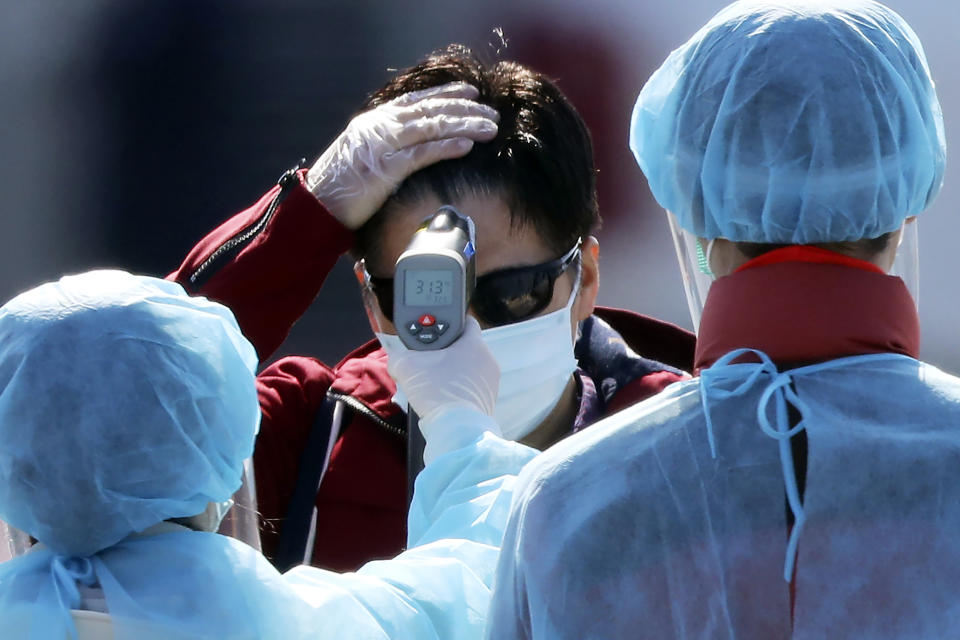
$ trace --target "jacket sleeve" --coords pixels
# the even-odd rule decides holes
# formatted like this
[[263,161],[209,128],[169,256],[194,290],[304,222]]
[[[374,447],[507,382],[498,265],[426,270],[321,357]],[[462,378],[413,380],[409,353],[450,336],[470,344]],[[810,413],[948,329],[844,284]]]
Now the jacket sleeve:
[[538,452],[522,445],[486,433],[471,444],[435,459],[418,477],[410,517],[411,548],[393,559],[370,562],[355,573],[338,574],[312,567],[297,567],[284,576],[307,601],[329,612],[324,636],[330,638],[381,638],[395,640],[479,640],[483,634],[500,544],[508,515],[516,474]]
[[239,213],[208,234],[189,253],[179,268],[166,277],[181,284],[191,294],[202,295],[228,306],[233,312],[243,332],[255,347],[261,360],[267,359],[285,339],[291,327],[310,305],[339,257],[349,249],[353,240],[352,232],[340,224],[307,189],[304,183],[304,171],[290,171],[284,174],[278,184],[249,208]]
[[288,357],[275,362],[259,374],[256,381],[262,417],[254,453],[254,463],[261,541],[264,555],[272,559],[275,553],[289,505],[297,480],[302,452],[306,445],[315,416],[333,379],[330,369],[315,359],[302,357]]
[[644,376],[631,381],[616,393],[609,401],[606,410],[607,416],[660,393],[670,385],[691,378],[686,374],[664,370],[652,372]]

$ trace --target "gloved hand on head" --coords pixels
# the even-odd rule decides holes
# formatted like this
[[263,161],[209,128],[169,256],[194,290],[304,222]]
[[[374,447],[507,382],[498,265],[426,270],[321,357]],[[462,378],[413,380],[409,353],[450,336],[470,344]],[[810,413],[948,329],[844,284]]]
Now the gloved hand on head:
[[498,393],[500,373],[499,366],[482,338],[479,323],[471,316],[467,316],[464,332],[457,341],[445,349],[426,351],[404,349],[389,356],[388,371],[407,398],[411,407],[420,417],[420,428],[426,442],[423,461],[428,464],[442,454],[469,444],[487,430],[500,436],[500,429],[492,416]]
[[307,173],[306,182],[309,189],[340,222],[350,229],[358,229],[377,211],[391,193],[411,174],[438,161],[460,157],[468,153],[475,141],[484,142],[496,137],[499,116],[493,108],[473,101],[480,94],[474,86],[457,82],[409,93],[354,117],[342,133],[323,153]]

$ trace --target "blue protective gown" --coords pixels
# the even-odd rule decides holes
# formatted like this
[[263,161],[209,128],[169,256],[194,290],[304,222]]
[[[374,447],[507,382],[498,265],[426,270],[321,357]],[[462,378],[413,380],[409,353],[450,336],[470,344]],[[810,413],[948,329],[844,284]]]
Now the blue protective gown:
[[508,516],[516,474],[538,452],[517,443],[501,439],[488,433],[464,447],[445,454],[430,463],[417,479],[409,520],[410,549],[393,559],[371,562],[353,574],[339,574],[308,566],[297,567],[283,575],[289,584],[322,614],[322,638],[405,640],[466,640],[483,636],[500,543]]
[[[304,565],[280,576],[259,552],[238,541],[217,534],[180,530],[144,536],[136,535],[90,557],[89,563],[73,561],[55,565],[64,578],[56,583],[63,590],[99,579],[107,605],[136,615],[129,619],[113,616],[115,638],[141,640],[176,638],[278,638],[454,640],[482,637],[501,537],[504,529],[516,474],[537,451],[487,434],[467,446],[444,455],[431,463],[419,476],[410,519],[410,536],[417,545],[393,559],[368,563],[356,573],[340,574]],[[46,637],[47,632],[67,625],[51,582],[51,562],[56,556],[48,549],[39,549],[0,565],[0,638]]]
[[537,452],[463,425],[461,446],[431,461],[418,479],[410,517],[411,549],[396,559],[371,563],[357,573],[342,575],[304,567],[281,576],[258,551],[226,536],[174,526],[166,520],[190,518],[229,498],[240,486],[243,462],[252,452],[259,416],[254,377],[256,356],[226,308],[201,298],[190,298],[177,283],[103,270],[65,278],[24,293],[0,308],[0,518],[43,542],[25,555],[0,563],[0,639],[58,639],[77,635],[71,611],[94,605],[110,613],[115,640],[194,638],[264,639],[331,638],[449,639],[481,637],[515,473]]
[[[487,637],[496,639],[707,638],[942,638],[955,636],[960,625],[960,543],[956,538],[960,516],[960,379],[898,353],[849,357],[780,373],[772,363],[731,365],[726,357],[696,379],[674,385],[661,395],[626,410],[546,451],[521,473],[500,560]],[[804,430],[808,443],[805,489],[801,505],[788,437]],[[788,404],[802,416],[802,423],[788,417]]]

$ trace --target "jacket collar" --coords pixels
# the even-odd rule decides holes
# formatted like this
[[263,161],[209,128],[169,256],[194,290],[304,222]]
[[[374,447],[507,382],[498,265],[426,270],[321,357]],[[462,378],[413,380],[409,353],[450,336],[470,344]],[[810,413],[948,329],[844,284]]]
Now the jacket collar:
[[787,247],[766,254],[741,266],[733,275],[719,278],[712,284],[703,312],[698,336],[695,367],[699,371],[734,349],[747,347],[763,351],[779,364],[797,366],[846,356],[892,352],[916,358],[919,352],[919,321],[913,300],[901,279],[884,274],[876,265],[812,247]]

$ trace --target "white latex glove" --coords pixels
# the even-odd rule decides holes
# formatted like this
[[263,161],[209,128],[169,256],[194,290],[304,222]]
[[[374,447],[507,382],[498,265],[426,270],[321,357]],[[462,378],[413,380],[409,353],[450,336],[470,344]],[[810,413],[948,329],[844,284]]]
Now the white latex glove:
[[419,425],[425,440],[424,460],[426,464],[443,454],[469,444],[486,430],[500,436],[500,428],[492,417],[499,387],[500,369],[490,350],[483,341],[479,325],[473,316],[467,316],[464,332],[456,342],[444,349],[429,351],[404,350],[390,355],[388,361],[388,371],[405,395],[412,408],[420,417]]
[[307,173],[306,184],[311,191],[344,226],[356,230],[373,215],[403,180],[416,171],[439,161],[462,156],[469,152],[475,141],[489,141],[496,136],[498,115],[494,108],[472,101],[480,94],[475,87],[462,83],[452,83],[406,94],[355,117],[341,134],[324,152]]

